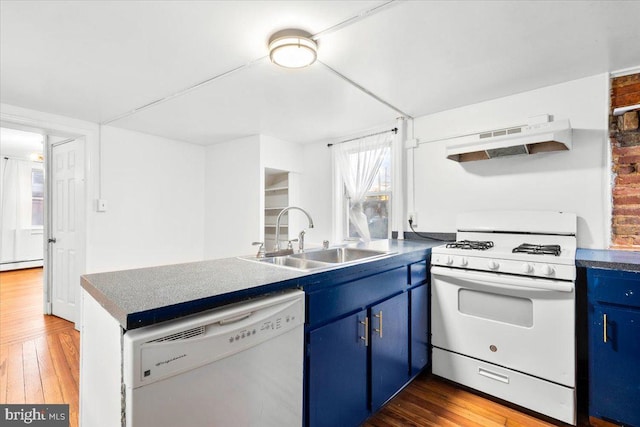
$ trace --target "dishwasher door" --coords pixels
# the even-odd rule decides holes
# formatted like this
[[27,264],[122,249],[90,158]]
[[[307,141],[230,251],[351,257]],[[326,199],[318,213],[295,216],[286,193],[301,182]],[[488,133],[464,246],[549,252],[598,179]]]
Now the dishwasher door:
[[219,426],[302,426],[304,292],[290,291],[285,293],[219,309],[189,318],[129,331],[124,336],[125,425],[130,427]]

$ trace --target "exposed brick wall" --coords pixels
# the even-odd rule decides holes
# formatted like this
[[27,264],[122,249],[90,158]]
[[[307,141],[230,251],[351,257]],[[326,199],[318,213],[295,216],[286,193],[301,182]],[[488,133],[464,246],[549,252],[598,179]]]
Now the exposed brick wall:
[[612,169],[615,176],[613,192],[612,239],[612,248],[640,250],[640,119],[638,111],[628,112],[621,116],[613,116],[613,110],[618,107],[640,104],[640,73],[611,79],[611,107],[609,119],[609,129],[612,148]]

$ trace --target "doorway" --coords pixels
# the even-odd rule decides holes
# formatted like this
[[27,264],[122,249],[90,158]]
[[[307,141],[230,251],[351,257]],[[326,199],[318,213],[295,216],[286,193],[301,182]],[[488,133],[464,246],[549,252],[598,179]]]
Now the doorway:
[[81,237],[82,227],[78,227],[79,218],[81,223],[84,201],[84,146],[82,138],[58,136],[46,131],[19,126],[15,128],[2,124],[2,168],[0,172],[3,187],[0,193],[2,236],[2,259],[0,263],[0,270],[7,271],[38,267],[43,267],[42,300],[44,314],[50,314],[75,323],[79,321],[79,309],[78,305],[81,268],[83,258]]
[[44,247],[43,243],[45,214],[44,207],[45,182],[44,175],[44,135],[37,132],[31,132],[1,127],[0,132],[0,150],[2,154],[0,160],[0,223],[1,227],[0,258],[0,271],[5,271],[44,266]]

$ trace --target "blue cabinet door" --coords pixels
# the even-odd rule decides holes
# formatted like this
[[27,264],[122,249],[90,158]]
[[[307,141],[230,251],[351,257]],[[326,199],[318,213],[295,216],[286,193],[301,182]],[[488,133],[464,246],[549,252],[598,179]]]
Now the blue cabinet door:
[[370,308],[371,338],[371,403],[373,411],[377,410],[405,384],[409,378],[408,326],[408,294],[405,292]]
[[590,342],[590,388],[590,415],[605,419],[609,419],[619,423],[640,426],[640,309],[608,306],[603,304],[594,304],[592,308],[589,336]]
[[308,374],[308,418],[310,427],[357,426],[369,416],[367,401],[367,348],[363,339],[366,333],[364,324],[366,309],[362,311],[319,328],[309,333],[308,353],[309,357]]
[[430,340],[429,331],[430,305],[429,301],[430,293],[429,285],[427,284],[410,290],[410,340],[411,370],[410,374],[412,377],[418,374],[423,368],[429,364],[429,346]]

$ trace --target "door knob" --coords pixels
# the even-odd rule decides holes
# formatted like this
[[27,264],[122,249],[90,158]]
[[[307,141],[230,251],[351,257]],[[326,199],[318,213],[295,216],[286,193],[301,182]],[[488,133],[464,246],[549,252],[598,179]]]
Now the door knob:
[[56,238],[49,238],[48,241],[48,243],[56,243],[57,239],[56,241]]

